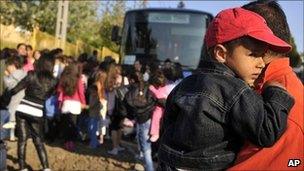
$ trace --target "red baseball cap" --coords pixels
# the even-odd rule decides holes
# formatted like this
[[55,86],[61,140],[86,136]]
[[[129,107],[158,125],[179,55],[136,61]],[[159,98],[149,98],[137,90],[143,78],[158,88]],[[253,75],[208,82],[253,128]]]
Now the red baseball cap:
[[253,12],[246,10],[242,8],[233,8],[227,9],[222,11],[213,19],[208,28],[205,37],[205,41],[207,48],[236,39],[244,36],[248,36],[266,43],[268,44],[270,49],[277,52],[285,53],[289,52],[292,48],[289,44],[274,35],[270,28],[268,27],[264,18],[257,14]]

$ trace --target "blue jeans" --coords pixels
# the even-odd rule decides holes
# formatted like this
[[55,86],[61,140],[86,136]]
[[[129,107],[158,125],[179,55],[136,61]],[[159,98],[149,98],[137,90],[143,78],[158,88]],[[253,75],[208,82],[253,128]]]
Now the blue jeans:
[[0,170],[3,171],[1,170],[5,170],[7,169],[6,160],[7,159],[6,152],[6,147],[4,142],[0,140]]
[[137,140],[139,145],[140,151],[144,156],[145,168],[146,171],[152,171],[154,170],[153,165],[152,156],[151,143],[149,139],[149,132],[151,124],[151,120],[149,120],[144,123],[140,124],[137,124],[137,128],[136,126],[137,132]]
[[96,133],[98,129],[99,122],[99,118],[97,117],[89,117],[88,132],[89,132],[90,140],[90,147],[95,148],[99,145],[99,141],[98,141]]
[[[0,113],[0,128],[4,125],[4,124],[9,122],[10,115],[8,111],[9,110],[2,110],[1,108]],[[0,129],[0,136],[0,140],[3,140],[9,137],[9,129]]]

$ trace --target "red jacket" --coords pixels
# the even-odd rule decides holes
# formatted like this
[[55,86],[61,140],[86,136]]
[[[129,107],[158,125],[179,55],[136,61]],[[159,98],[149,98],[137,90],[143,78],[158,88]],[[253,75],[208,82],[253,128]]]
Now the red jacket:
[[[281,58],[273,61],[267,66],[264,76],[261,81],[261,85],[268,81],[276,81],[284,85],[289,93],[293,96],[295,100],[295,104],[288,115],[287,126],[286,132],[282,136],[272,147],[268,148],[260,148],[253,145],[247,142],[242,149],[238,155],[235,165],[228,170],[304,170],[304,148],[303,125],[304,127],[303,118],[303,95],[303,85],[289,65],[289,58]],[[298,159],[302,162],[296,167],[288,167],[289,164],[295,164],[294,160],[289,159]],[[259,92],[262,87],[258,90]]]

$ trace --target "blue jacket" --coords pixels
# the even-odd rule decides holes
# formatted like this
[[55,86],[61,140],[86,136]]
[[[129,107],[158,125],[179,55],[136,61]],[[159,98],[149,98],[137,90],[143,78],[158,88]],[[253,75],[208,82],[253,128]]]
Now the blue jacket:
[[293,98],[283,89],[276,87],[269,87],[264,90],[262,96],[253,91],[245,82],[238,78],[229,68],[222,64],[213,62],[207,62],[203,64],[203,68],[201,73],[187,77],[172,91],[167,100],[166,108],[163,121],[161,141],[159,151],[159,161],[173,167],[184,169],[213,170],[222,170],[233,164],[237,153],[242,145],[244,138],[259,146],[268,147],[275,143],[285,130],[286,126],[287,115],[294,103]]

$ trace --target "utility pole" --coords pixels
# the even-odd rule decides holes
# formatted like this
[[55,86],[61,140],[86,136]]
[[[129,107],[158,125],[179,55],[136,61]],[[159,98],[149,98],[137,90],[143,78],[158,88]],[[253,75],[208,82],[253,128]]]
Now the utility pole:
[[67,29],[68,14],[69,2],[68,0],[59,0],[58,3],[57,19],[56,26],[56,33],[55,38],[56,36],[56,46],[61,48],[64,49],[65,45]]

